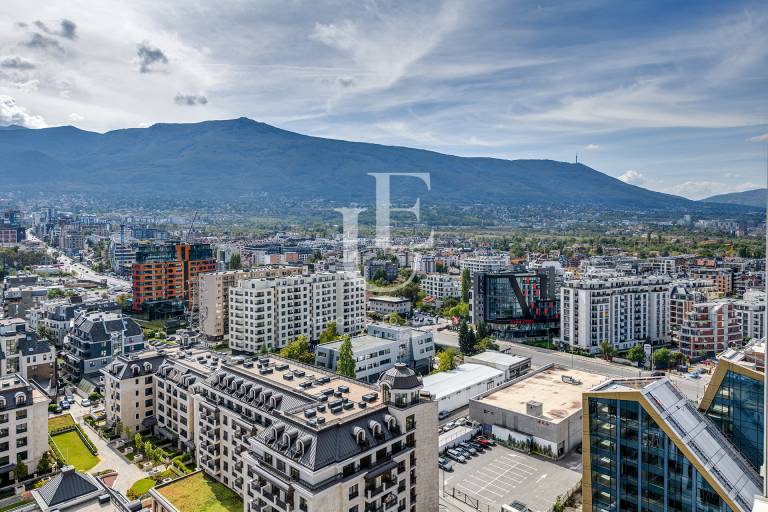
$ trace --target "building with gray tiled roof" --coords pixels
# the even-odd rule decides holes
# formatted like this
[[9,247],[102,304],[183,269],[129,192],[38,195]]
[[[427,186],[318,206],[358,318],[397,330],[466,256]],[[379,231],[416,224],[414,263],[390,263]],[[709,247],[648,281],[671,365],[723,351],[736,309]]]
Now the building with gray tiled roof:
[[32,496],[38,508],[43,512],[72,509],[78,509],[86,504],[99,498],[105,491],[93,476],[76,471],[71,465],[64,468],[41,487],[32,491]]

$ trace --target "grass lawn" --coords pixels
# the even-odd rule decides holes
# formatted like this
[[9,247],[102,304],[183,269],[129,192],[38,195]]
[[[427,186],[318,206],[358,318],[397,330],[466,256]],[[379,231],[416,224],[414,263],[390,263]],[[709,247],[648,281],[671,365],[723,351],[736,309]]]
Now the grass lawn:
[[48,419],[48,431],[50,432],[57,429],[69,426],[74,426],[76,423],[72,416],[69,413],[58,416],[52,417]]
[[153,479],[149,478],[144,478],[135,482],[127,492],[128,499],[137,499],[149,491],[153,487],[157,484]]
[[0,508],[0,512],[5,512],[14,510],[23,506],[31,504],[31,503],[35,501],[31,499],[25,499],[9,505]]
[[197,472],[157,488],[157,492],[161,494],[180,512],[241,512],[243,508],[243,503],[239,496],[223,485],[204,476],[202,472]]
[[76,431],[71,431],[66,433],[56,435],[52,437],[53,441],[63,456],[67,463],[82,471],[86,471],[92,468],[99,462],[99,458],[90,452],[81,439]]

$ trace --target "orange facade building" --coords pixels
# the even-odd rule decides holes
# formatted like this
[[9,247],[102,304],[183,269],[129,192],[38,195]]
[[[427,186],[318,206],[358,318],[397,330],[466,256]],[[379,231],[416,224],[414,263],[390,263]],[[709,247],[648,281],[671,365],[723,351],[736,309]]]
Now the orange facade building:
[[135,262],[132,266],[132,309],[136,312],[142,311],[146,306],[154,304],[175,304],[181,307],[187,307],[197,285],[198,274],[216,271],[216,261],[213,255],[213,250],[209,244],[170,243],[142,243],[137,250]]

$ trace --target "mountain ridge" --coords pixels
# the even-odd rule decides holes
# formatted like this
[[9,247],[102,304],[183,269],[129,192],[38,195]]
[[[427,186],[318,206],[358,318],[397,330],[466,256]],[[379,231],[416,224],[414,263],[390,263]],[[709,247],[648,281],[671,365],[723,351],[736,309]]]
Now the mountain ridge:
[[71,126],[49,128],[0,131],[0,150],[5,155],[0,164],[0,170],[9,189],[23,191],[38,190],[61,193],[99,192],[108,196],[232,200],[251,196],[305,201],[372,202],[375,184],[370,172],[430,172],[432,191],[415,178],[392,179],[392,198],[411,201],[416,197],[436,203],[461,204],[576,206],[634,210],[663,209],[702,211],[721,207],[648,190],[626,183],[584,165],[548,160],[509,160],[487,157],[463,157],[416,148],[323,138],[293,132],[243,117],[229,120],[211,120],[198,123],[158,123],[146,128],[127,128],[98,134]]
[[745,206],[749,206],[761,208],[766,208],[766,188],[760,188],[739,192],[720,194],[701,199],[702,202],[713,203],[727,204]]

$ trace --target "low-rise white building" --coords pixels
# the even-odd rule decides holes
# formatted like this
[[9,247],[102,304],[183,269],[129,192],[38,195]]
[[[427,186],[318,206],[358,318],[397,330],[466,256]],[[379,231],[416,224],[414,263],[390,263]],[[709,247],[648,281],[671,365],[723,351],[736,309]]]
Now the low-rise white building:
[[452,370],[438,373],[424,377],[424,391],[428,393],[432,399],[438,402],[438,412],[449,412],[467,405],[470,399],[505,383],[505,372],[485,365],[465,363]]
[[428,296],[432,297],[438,301],[442,301],[448,298],[457,298],[461,296],[461,288],[459,280],[454,278],[448,274],[430,274],[421,279],[420,283],[422,291]]
[[504,372],[504,377],[506,381],[514,379],[528,372],[531,367],[531,358],[522,356],[513,355],[495,351],[486,351],[470,356],[465,356],[464,361],[466,363],[480,364],[491,367]]
[[404,317],[410,317],[412,308],[412,305],[410,300],[404,297],[380,296],[373,296],[368,298],[368,310],[371,311],[377,312],[383,315],[387,315],[392,313],[396,313]]

